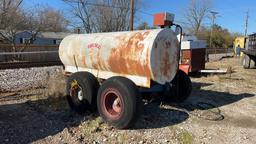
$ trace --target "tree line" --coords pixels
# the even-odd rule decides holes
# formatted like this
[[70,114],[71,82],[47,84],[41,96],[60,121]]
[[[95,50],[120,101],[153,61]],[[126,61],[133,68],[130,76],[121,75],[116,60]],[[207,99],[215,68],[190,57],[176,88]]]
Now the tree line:
[[31,37],[32,41],[34,39],[36,34],[41,31],[52,31],[54,32],[67,31],[67,28],[68,22],[64,17],[64,16],[61,11],[53,9],[53,8],[41,6],[37,6],[33,9],[25,9],[23,6],[23,0],[4,0],[0,1],[0,36],[9,42],[12,43],[14,42],[17,32],[25,30],[30,31],[34,34]]
[[[33,41],[39,32],[49,31],[54,32],[60,32],[71,31],[76,28],[80,28],[83,32],[87,33],[102,32],[123,31],[130,30],[129,20],[131,13],[130,4],[130,0],[62,0],[62,2],[68,6],[69,13],[66,16],[62,11],[54,9],[48,6],[36,6],[32,9],[28,9],[24,7],[24,0],[0,0],[0,37],[5,40],[14,45],[15,36],[19,31],[26,30],[32,32],[31,41]],[[184,14],[184,21],[179,24],[186,28],[186,33],[193,34],[197,36],[200,39],[206,40],[209,46],[211,36],[212,42],[212,47],[216,47],[223,48],[232,47],[233,41],[236,36],[241,36],[237,33],[232,33],[219,25],[215,24],[212,26],[206,26],[205,23],[209,18],[212,7],[212,0],[190,0],[190,1]],[[135,0],[135,19],[140,19],[141,17],[138,13],[145,3],[145,0]],[[141,21],[135,29],[146,29],[155,28],[150,26],[150,24]],[[212,35],[210,34],[212,29]]]
[[[207,42],[207,46],[213,48],[229,48],[233,47],[233,42],[235,38],[239,36],[243,36],[242,34],[238,33],[233,33],[231,32],[227,29],[215,23],[211,23],[215,21],[212,20],[216,18],[216,16],[212,14],[213,4],[213,0],[190,0],[190,2],[184,14],[185,22],[184,20],[183,24],[186,28],[187,33],[196,35],[199,39],[206,40]],[[206,20],[211,21],[211,22],[210,26],[206,26],[205,22],[208,21]]]

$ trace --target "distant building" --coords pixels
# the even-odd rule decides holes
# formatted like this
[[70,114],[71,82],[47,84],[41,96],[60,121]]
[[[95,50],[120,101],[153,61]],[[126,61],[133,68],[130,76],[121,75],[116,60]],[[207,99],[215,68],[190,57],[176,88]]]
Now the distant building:
[[[32,36],[32,32],[28,31],[21,31],[16,34],[15,43],[18,44],[25,44],[27,42],[31,44],[42,45],[56,45],[60,44],[61,40],[72,33],[60,32],[40,32],[38,33],[33,41],[30,41],[30,39]],[[0,40],[0,43],[4,43],[4,40]]]
[[236,48],[239,44],[240,46],[240,48],[244,48],[245,46],[245,39],[247,38],[243,37],[236,37],[233,43],[234,48]]
[[[35,40],[29,43],[40,45],[56,45],[60,44],[61,40],[67,36],[71,34],[72,33],[58,32],[41,32],[37,34]],[[15,43],[18,44],[22,44],[26,43],[26,41],[30,39],[32,34],[32,33],[28,31],[25,31],[17,33]]]

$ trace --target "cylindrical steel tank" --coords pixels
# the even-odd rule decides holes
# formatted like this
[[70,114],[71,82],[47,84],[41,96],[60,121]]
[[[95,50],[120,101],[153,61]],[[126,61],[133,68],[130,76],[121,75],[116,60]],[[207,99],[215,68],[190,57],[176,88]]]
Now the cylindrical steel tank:
[[179,54],[179,45],[178,40],[174,32],[170,29],[156,29],[154,30],[133,31],[125,32],[99,33],[91,34],[75,34],[67,37],[60,43],[59,54],[60,58],[64,65],[69,67],[71,66],[79,68],[84,68],[96,70],[99,72],[110,72],[123,76],[127,75],[144,77],[162,84],[169,82],[173,79],[177,71],[178,65],[178,61],[177,57]]

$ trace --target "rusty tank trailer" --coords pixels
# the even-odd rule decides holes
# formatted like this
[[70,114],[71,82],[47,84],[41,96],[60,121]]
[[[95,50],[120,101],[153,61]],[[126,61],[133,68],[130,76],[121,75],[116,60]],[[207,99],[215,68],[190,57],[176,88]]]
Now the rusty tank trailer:
[[[65,67],[65,72],[70,75],[67,80],[67,99],[72,109],[81,114],[87,110],[95,111],[97,109],[104,121],[118,128],[128,128],[134,124],[140,113],[143,106],[142,99],[142,95],[154,93],[160,94],[163,100],[183,101],[189,96],[191,89],[191,82],[188,76],[183,71],[178,70],[180,49],[180,45],[175,32],[168,27],[165,28],[150,30],[104,33],[84,34],[76,34],[66,37],[61,43],[59,49],[59,56]],[[169,21],[166,18],[172,18],[172,15],[164,16],[169,14],[165,13],[161,18],[165,18],[165,21]],[[170,20],[168,24],[173,24]]]
[[161,84],[164,84],[171,81],[175,76],[178,66],[177,56],[179,48],[179,43],[173,31],[169,29],[158,29],[152,30],[126,32],[117,32],[109,33],[91,34],[71,35],[65,38],[61,43],[59,50],[59,56],[65,67],[66,72],[70,72],[72,73],[80,71],[88,71],[99,78],[103,79],[107,79],[114,76],[122,76],[131,79],[137,86],[148,87],[149,89],[151,80],[155,81]]

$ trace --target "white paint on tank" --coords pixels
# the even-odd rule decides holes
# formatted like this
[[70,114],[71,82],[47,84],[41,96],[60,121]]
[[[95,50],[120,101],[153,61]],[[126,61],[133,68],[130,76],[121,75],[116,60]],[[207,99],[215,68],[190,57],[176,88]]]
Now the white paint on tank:
[[62,62],[65,66],[65,71],[73,73],[79,71],[89,71],[97,77],[104,79],[114,76],[123,76],[129,78],[137,85],[145,87],[150,87],[151,80],[155,81],[161,84],[164,84],[171,81],[174,77],[178,68],[178,62],[177,57],[179,53],[178,50],[178,40],[174,32],[169,29],[156,29],[154,30],[150,30],[122,32],[87,34],[77,34],[68,36],[61,42],[59,50],[59,55]]

